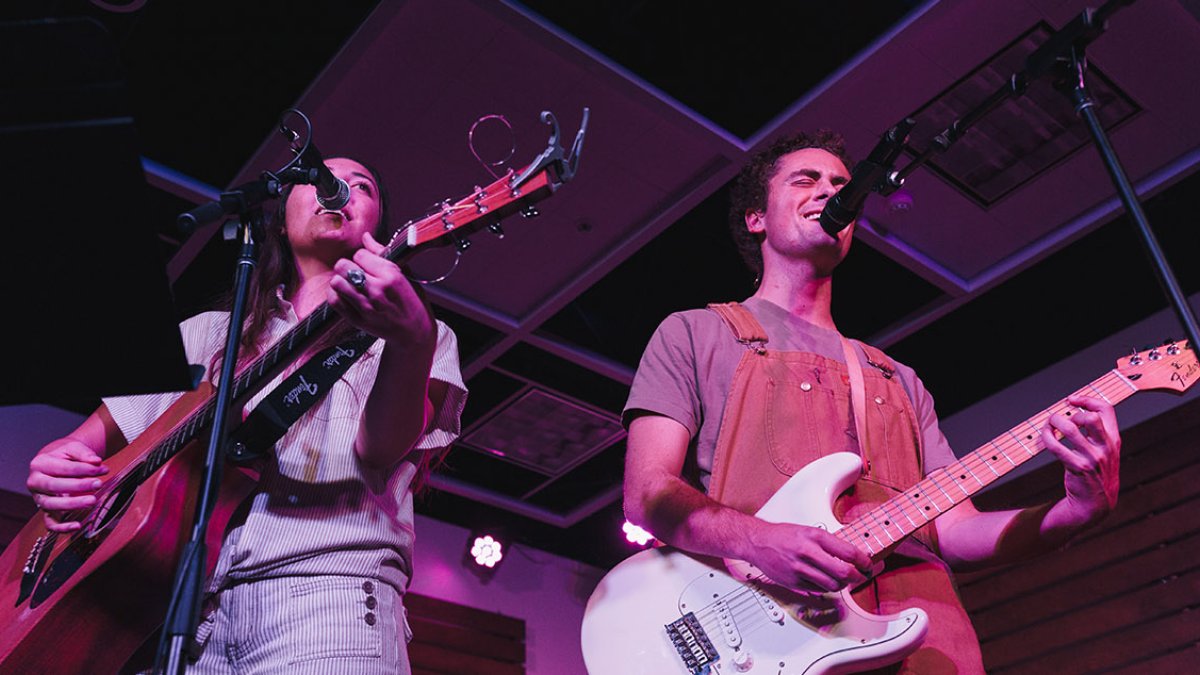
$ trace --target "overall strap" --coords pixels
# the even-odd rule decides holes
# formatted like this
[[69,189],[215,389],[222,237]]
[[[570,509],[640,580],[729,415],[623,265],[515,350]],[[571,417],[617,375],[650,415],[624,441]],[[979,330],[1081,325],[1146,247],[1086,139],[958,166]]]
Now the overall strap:
[[839,334],[849,378],[850,395],[852,406],[852,415],[856,430],[863,466],[864,475],[869,474],[870,466],[868,459],[868,438],[867,433],[864,377],[858,356],[851,341]]
[[706,307],[718,314],[729,328],[739,342],[761,353],[765,352],[765,346],[768,341],[766,332],[754,316],[743,306],[737,302],[711,303]]

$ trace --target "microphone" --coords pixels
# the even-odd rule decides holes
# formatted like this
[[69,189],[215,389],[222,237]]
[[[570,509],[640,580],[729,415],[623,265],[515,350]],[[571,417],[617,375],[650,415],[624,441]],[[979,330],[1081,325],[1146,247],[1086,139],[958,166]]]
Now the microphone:
[[833,237],[852,223],[861,214],[867,196],[873,191],[878,191],[891,181],[892,166],[901,153],[910,133],[916,122],[913,118],[907,118],[886,132],[867,158],[857,163],[851,172],[851,178],[834,196],[829,199],[818,220],[823,230]]
[[305,182],[312,184],[316,187],[317,201],[322,208],[332,211],[337,211],[346,206],[350,199],[350,189],[347,183],[333,174],[326,165],[319,151],[314,144],[310,142],[302,154],[300,160],[307,169]]

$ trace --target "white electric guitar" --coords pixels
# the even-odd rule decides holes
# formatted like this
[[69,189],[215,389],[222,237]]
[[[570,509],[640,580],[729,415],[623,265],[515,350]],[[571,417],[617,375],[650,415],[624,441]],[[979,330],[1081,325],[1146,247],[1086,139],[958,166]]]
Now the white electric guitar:
[[[874,615],[857,606],[847,590],[839,593],[796,593],[772,584],[749,564],[694,555],[665,546],[639,552],[611,569],[591,595],[582,624],[582,651],[590,675],[729,675],[735,673],[786,675],[856,672],[895,663],[919,647],[928,627],[928,616],[917,607],[891,615]],[[1063,399],[954,463],[933,471],[915,486],[849,523],[838,523],[832,512],[834,500],[858,479],[862,460],[853,453],[832,454],[808,465],[786,482],[756,514],[765,520],[819,526],[860,548],[876,561],[887,555],[901,540],[1044,450],[1038,433],[1052,413],[1073,414],[1078,411]],[[1114,369],[1077,392],[1116,404],[1136,392],[1157,389],[1184,391],[1200,376],[1200,366],[1194,352],[1181,342],[1123,357]]]

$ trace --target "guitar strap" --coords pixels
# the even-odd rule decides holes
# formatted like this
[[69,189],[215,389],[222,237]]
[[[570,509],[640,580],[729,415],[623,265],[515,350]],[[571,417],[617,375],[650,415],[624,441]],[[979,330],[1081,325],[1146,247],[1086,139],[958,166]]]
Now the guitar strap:
[[258,459],[277,442],[300,417],[324,397],[336,382],[371,346],[379,338],[360,331],[353,336],[310,357],[304,364],[278,385],[259,403],[232,435],[227,457],[237,463],[247,463]]

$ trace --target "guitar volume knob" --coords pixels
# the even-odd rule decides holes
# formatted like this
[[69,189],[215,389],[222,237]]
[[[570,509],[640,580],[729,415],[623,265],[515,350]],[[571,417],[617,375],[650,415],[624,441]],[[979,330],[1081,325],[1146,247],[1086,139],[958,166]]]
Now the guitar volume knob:
[[738,650],[733,656],[732,660],[734,667],[737,672],[747,672],[753,668],[754,661],[752,655],[746,650]]

